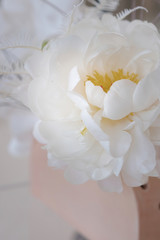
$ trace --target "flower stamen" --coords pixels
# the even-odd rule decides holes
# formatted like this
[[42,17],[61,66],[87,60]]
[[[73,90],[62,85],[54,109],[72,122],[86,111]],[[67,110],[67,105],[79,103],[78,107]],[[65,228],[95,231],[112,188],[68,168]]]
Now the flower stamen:
[[85,81],[91,81],[95,86],[99,86],[107,93],[114,82],[118,81],[122,79],[127,79],[137,84],[139,84],[138,83],[140,79],[138,78],[138,74],[132,73],[126,72],[128,73],[124,73],[123,69],[119,69],[116,71],[112,71],[112,75],[110,78],[107,73],[104,75],[99,74],[97,71],[95,71],[93,72],[93,76],[87,75],[87,80]]
[[80,132],[83,137],[86,133],[87,131],[87,130],[86,126],[81,132]]

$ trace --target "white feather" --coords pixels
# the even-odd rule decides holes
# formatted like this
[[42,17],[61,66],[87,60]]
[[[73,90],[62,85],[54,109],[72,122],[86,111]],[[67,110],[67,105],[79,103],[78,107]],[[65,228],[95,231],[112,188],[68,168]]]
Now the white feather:
[[119,0],[99,0],[98,2],[95,0],[87,0],[87,1],[95,6],[100,10],[105,11],[112,11],[116,10],[117,7],[119,3]]
[[13,36],[13,34],[9,34],[1,37],[0,40],[0,51],[6,50],[8,49],[25,48],[29,49],[29,48],[38,50],[42,50],[40,48],[41,44],[39,40],[38,42],[34,37],[29,34],[28,34],[21,32],[15,32]]
[[133,12],[139,10],[140,9],[146,11],[147,12],[149,11],[145,8],[141,6],[138,6],[132,9],[125,9],[117,14],[116,13],[116,18],[119,20],[123,20],[125,18]]

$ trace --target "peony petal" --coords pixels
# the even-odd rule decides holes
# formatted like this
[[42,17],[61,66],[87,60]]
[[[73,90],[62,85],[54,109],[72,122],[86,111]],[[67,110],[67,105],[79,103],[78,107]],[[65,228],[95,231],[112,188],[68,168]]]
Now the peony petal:
[[133,95],[133,110],[134,112],[141,111],[149,107],[159,98],[160,94],[160,83],[159,79],[160,73],[160,69],[157,70],[151,73],[145,78],[140,81],[137,86]]
[[26,70],[30,73],[33,78],[43,78],[47,79],[49,75],[49,66],[50,66],[49,62],[51,58],[52,55],[48,52],[39,52],[35,54],[34,54],[26,60],[25,67]]
[[94,120],[89,113],[86,110],[82,111],[81,116],[81,117],[86,127],[89,131],[94,137],[108,153],[109,151],[109,136],[104,133],[103,131]]
[[125,68],[126,68],[126,69],[140,58],[143,56],[147,55],[152,52],[149,50],[145,50],[143,51],[138,52],[133,58],[130,59],[130,60],[127,64]]
[[89,178],[85,172],[83,171],[81,171],[77,169],[71,168],[73,167],[69,167],[65,170],[64,175],[65,179],[68,179],[66,180],[73,184],[82,184],[89,180]]
[[115,132],[115,134],[111,136],[110,141],[110,149],[112,156],[117,157],[119,157],[124,156],[129,149],[132,140],[130,135],[129,133],[125,131],[120,131],[122,132]]
[[136,21],[131,22],[131,24],[128,24],[128,26],[127,30],[129,34],[129,39],[131,42],[133,44],[142,49],[151,49],[155,48],[155,43],[160,44],[160,41],[158,32],[154,24],[146,22],[145,20],[145,22],[138,20],[134,20]]
[[[64,37],[58,38],[57,40],[52,42],[52,46],[51,47],[55,52],[52,53],[53,60],[55,65],[56,63],[61,66],[61,70],[63,71],[63,68],[68,68],[66,69],[71,70],[75,65],[79,64],[80,61],[84,50],[84,44],[83,40],[79,37],[75,35],[70,35],[68,34]],[[55,71],[55,68],[54,69]]]
[[88,81],[85,84],[85,89],[87,97],[89,103],[100,108],[102,108],[104,103],[105,92],[103,90],[100,86],[95,86],[92,82]]
[[158,116],[160,113],[160,104],[158,101],[157,103],[150,107],[150,108],[143,111],[141,111],[137,113],[136,112],[136,117],[138,116],[141,120],[143,124],[143,129],[144,131],[148,129],[156,120]]
[[49,83],[45,82],[41,79],[35,79],[30,85],[28,91],[29,106],[32,110],[40,119],[45,120],[51,120],[69,118],[73,117],[71,118],[77,117],[79,110],[79,109],[75,107],[73,103],[67,95],[67,91],[66,93],[62,88],[53,83]]
[[84,123],[86,127],[91,133],[98,141],[108,141],[109,139],[109,138],[98,125],[94,120],[92,116],[85,110],[83,112],[82,110],[81,116]]
[[90,110],[90,107],[88,103],[85,99],[84,97],[77,93],[73,92],[69,92],[68,95],[68,96],[79,109],[82,110],[86,109]]
[[101,125],[104,132],[108,134],[110,137],[110,153],[113,157],[118,158],[124,156],[128,150],[132,141],[131,136],[127,131],[133,128],[134,127],[133,122],[130,121],[129,118],[123,118],[123,119],[116,121],[115,121],[108,119],[102,119]]
[[150,172],[156,167],[156,161],[155,150],[153,145],[151,142],[145,135],[138,127],[135,127],[135,129],[131,131],[132,137],[132,143],[129,151],[126,157],[125,162],[123,169],[123,177],[127,185],[131,186],[132,187],[138,186],[143,184],[147,181],[147,177],[143,175],[151,173]]
[[124,181],[127,186],[132,187],[138,187],[147,183],[148,181],[148,176],[142,174],[137,171],[131,173],[131,170],[127,169],[125,169],[124,171],[123,169],[122,176]]
[[111,176],[103,180],[99,181],[98,182],[99,185],[102,190],[112,192],[116,192],[121,193],[123,191],[123,187],[121,179],[121,178],[119,175],[118,177],[114,175],[111,175]]
[[39,130],[39,127],[41,123],[40,119],[39,121],[37,121],[34,127],[33,134],[34,138],[40,143],[43,144],[47,144],[47,142],[45,138],[43,138]]
[[139,130],[137,128],[134,135],[135,135],[132,143],[132,147],[130,150],[130,156],[137,164],[139,171],[140,172],[144,174],[146,174],[154,169],[154,168],[156,164],[155,153],[155,149],[153,145],[149,139]]
[[94,170],[91,177],[93,178],[91,179],[98,181],[108,177],[112,174],[112,169],[109,165],[109,167],[102,168],[98,168],[94,169]]
[[77,68],[77,66],[76,66],[72,68],[70,72],[69,79],[69,83],[68,90],[71,91],[74,89],[80,80],[80,78]]
[[157,165],[156,168],[152,171],[150,172],[148,176],[151,177],[158,177],[159,179],[160,175],[160,174],[158,170]]
[[124,161],[124,158],[123,157],[121,158],[114,159],[114,167],[113,172],[116,176],[120,176],[119,175],[122,169]]
[[67,162],[66,162],[61,159],[56,159],[54,155],[49,152],[48,152],[47,156],[48,160],[48,165],[49,167],[64,168],[67,164]]
[[101,152],[101,154],[97,162],[97,163],[99,167],[108,166],[108,164],[110,164],[113,159],[114,158],[110,155],[104,150]]
[[[114,53],[124,46],[127,46],[127,41],[125,37],[125,36],[120,33],[114,32],[106,32],[106,33],[95,35],[90,42],[90,43],[85,55],[85,61],[88,62],[92,59],[99,55],[99,54],[104,53],[110,55]],[[98,49],[97,47],[98,45]]]
[[102,16],[102,20],[101,20],[105,27],[106,28],[112,32],[116,33],[117,31],[117,33],[120,32],[120,26],[119,28],[120,23],[121,22],[117,21],[117,18],[111,14],[110,14],[106,13],[108,14],[103,14]]
[[53,152],[55,157],[59,159],[67,160],[72,160],[79,157],[79,155],[81,159],[81,155],[85,155],[87,151],[91,148],[95,140],[94,140],[90,134],[85,134],[84,137],[81,133],[81,129],[82,130],[84,126],[82,122],[78,121],[71,122],[69,121],[42,121],[39,126],[39,131],[43,138],[47,140],[49,151],[51,148],[51,153]]
[[110,89],[106,95],[104,99],[104,109],[103,116],[110,119],[115,120],[121,119],[122,118],[128,115],[133,110],[132,103],[132,98],[136,85],[136,84],[129,80],[127,80],[123,79],[116,82],[112,85]]

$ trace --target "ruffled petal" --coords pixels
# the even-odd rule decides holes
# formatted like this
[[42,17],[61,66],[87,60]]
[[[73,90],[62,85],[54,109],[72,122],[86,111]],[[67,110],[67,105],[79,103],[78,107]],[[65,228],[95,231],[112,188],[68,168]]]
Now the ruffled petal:
[[25,65],[25,69],[30,73],[33,78],[43,78],[47,79],[49,76],[49,68],[50,64],[49,63],[52,55],[48,52],[39,52],[35,54],[34,54],[26,60]]
[[75,68],[74,66],[70,72],[69,77],[69,83],[68,90],[71,91],[74,89],[80,80],[80,78],[77,68],[77,66],[75,66]]
[[[59,38],[55,41],[53,41],[51,46],[51,50],[53,49],[52,59],[51,63],[54,62],[54,64],[50,65],[51,69],[50,68],[51,72],[54,72],[58,67],[58,71],[63,72],[63,71],[66,72],[70,71],[76,64],[78,66],[81,61],[81,58],[84,51],[84,44],[83,40],[79,37],[75,35],[66,35],[66,37],[64,38]],[[58,48],[58,52],[57,50]]]
[[73,184],[82,184],[89,180],[89,178],[85,172],[83,171],[81,171],[77,169],[71,168],[73,167],[69,167],[65,170],[64,175],[65,179],[68,179],[66,180]]
[[68,164],[64,161],[62,160],[64,159],[57,159],[52,153],[48,152],[47,156],[48,160],[48,166],[50,167],[63,168]]
[[129,149],[132,141],[131,135],[129,133],[125,131],[121,131],[116,133],[110,137],[110,149],[112,156],[117,157],[119,157],[124,156]]
[[121,179],[121,178],[119,175],[118,177],[114,175],[111,175],[111,176],[103,180],[99,181],[98,182],[99,185],[102,190],[110,192],[116,192],[121,193],[123,191],[123,187]]
[[91,179],[98,181],[104,179],[108,177],[112,174],[112,169],[109,165],[108,167],[102,168],[98,168],[94,169],[94,170],[91,177],[93,178]]
[[109,152],[109,136],[103,132],[103,131],[100,127],[94,120],[90,114],[85,110],[83,112],[82,110],[81,117],[85,125],[88,130],[106,151]]
[[[134,171],[128,168],[126,170],[125,168],[122,172],[123,181],[126,182],[124,183],[130,187],[138,187],[147,183],[148,181],[148,176],[146,175],[144,175],[138,172],[139,171]],[[132,166],[133,168],[135,167],[133,166]]]
[[[89,62],[90,61],[101,53],[105,53],[106,55],[110,55],[114,53],[119,49],[125,46],[127,46],[127,42],[125,37],[122,34],[114,32],[107,32],[97,35],[96,33],[95,35],[92,39],[89,45],[85,55],[85,62]],[[98,48],[96,47],[99,46]]]
[[109,118],[113,120],[117,120],[122,118],[128,115],[133,110],[132,103],[132,98],[136,85],[136,84],[129,80],[127,80],[123,79],[125,80],[120,80],[116,82],[112,85],[110,89],[106,95],[104,99],[104,109],[103,116],[107,118]]
[[142,121],[143,127],[143,131],[145,131],[151,126],[152,126],[158,117],[160,113],[160,104],[158,101],[157,103],[153,105],[149,108],[143,111],[141,111],[137,113],[136,112],[136,117],[140,117],[138,118]]
[[54,156],[58,159],[62,159],[68,161],[72,160],[76,158],[80,158],[81,160],[81,154],[83,157],[83,155],[87,154],[87,152],[92,146],[95,140],[91,136],[90,134],[85,134],[84,137],[81,133],[81,132],[84,127],[83,123],[79,121],[72,122],[68,121],[42,121],[39,125],[39,130],[40,134],[47,142],[47,147],[51,153],[54,153]]
[[155,43],[160,44],[160,41],[158,32],[156,27],[152,23],[144,22],[143,22],[139,20],[134,20],[136,21],[131,22],[131,24],[128,24],[127,31],[128,37],[131,43],[142,49],[153,49],[156,47]]
[[123,169],[123,177],[127,185],[128,185],[132,187],[138,186],[143,184],[147,181],[147,177],[145,175],[149,174],[155,167],[156,165],[156,156],[154,147],[152,143],[138,127],[135,127],[131,134],[132,134],[132,143],[130,149],[130,150],[126,156],[125,163]]
[[73,117],[72,118],[76,117],[78,113],[79,109],[76,108],[73,103],[67,95],[67,92],[66,92],[54,83],[49,83],[45,82],[41,79],[35,79],[30,85],[28,91],[29,106],[32,110],[40,119],[44,120],[65,119]]
[[39,127],[41,123],[40,119],[39,121],[37,121],[34,127],[33,134],[34,138],[40,143],[43,144],[47,144],[47,142],[45,138],[44,139],[40,133],[39,128]]
[[88,109],[86,110],[90,110],[90,107],[88,103],[84,97],[77,93],[73,92],[68,92],[68,97],[72,100],[76,107],[77,107],[81,110]]
[[115,158],[113,162],[113,167],[114,165],[113,172],[115,175],[115,176],[119,176],[120,173],[122,169],[124,161],[124,158],[122,157],[120,158]]
[[137,86],[134,92],[133,97],[133,111],[136,112],[141,111],[151,106],[155,101],[159,99],[160,93],[160,83],[159,79],[160,73],[160,69],[157,70],[151,73],[145,78],[140,81]]
[[85,84],[85,89],[87,97],[89,103],[100,108],[102,108],[104,103],[105,92],[103,90],[100,86],[95,86],[92,82],[88,81]]

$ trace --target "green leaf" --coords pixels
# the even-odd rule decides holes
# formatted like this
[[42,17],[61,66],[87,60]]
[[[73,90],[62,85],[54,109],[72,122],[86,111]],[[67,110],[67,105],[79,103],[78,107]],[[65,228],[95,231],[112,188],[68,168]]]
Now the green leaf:
[[46,45],[48,44],[49,40],[44,40],[42,44],[41,50],[43,50]]

